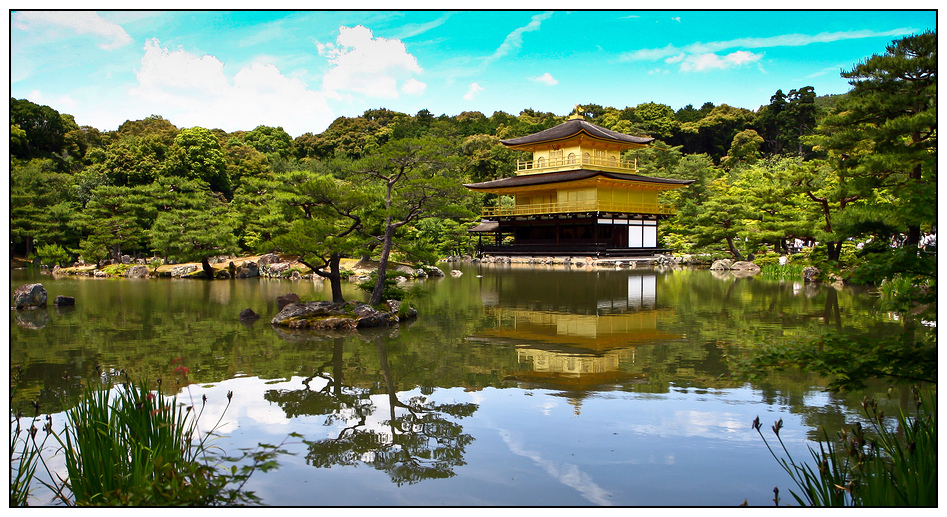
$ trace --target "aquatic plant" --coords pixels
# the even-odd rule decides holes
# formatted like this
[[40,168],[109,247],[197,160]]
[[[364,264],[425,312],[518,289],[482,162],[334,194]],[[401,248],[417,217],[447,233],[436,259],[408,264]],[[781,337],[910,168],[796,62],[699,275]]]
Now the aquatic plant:
[[[38,431],[36,424],[40,419],[39,414],[40,407],[39,403],[33,402],[34,414],[29,428],[25,428],[22,424],[23,413],[15,412],[11,407],[10,452],[11,469],[10,480],[10,507],[27,506],[31,491],[32,484],[40,458],[39,450],[42,450],[49,435],[48,430],[51,426],[51,418],[48,414],[43,428],[44,434],[41,442],[36,442]],[[15,395],[16,388],[21,372],[17,366],[13,378],[14,384],[11,390],[11,401]]]
[[[179,403],[176,399],[148,389],[147,383],[134,383],[127,380],[123,384],[99,386],[88,384],[78,404],[66,412],[66,426],[61,432],[53,432],[51,423],[43,428],[48,436],[52,436],[62,451],[66,473],[65,479],[51,472],[42,445],[35,442],[35,425],[31,430],[32,445],[26,443],[18,459],[16,475],[11,475],[11,504],[26,505],[37,463],[44,465],[49,481],[39,481],[53,492],[55,500],[67,506],[107,506],[124,505],[147,506],[188,505],[206,506],[256,504],[261,502],[253,492],[243,489],[253,472],[277,468],[276,455],[287,453],[278,446],[262,444],[254,451],[243,450],[237,457],[225,456],[210,444],[226,412],[226,407],[215,425],[205,433],[198,425],[207,402],[206,396],[202,397],[200,408]],[[231,391],[227,396],[229,408],[232,395]]]
[[[839,431],[841,443],[834,446],[826,432],[818,444],[818,451],[809,448],[815,468],[807,463],[797,463],[789,453],[779,434],[783,424],[781,418],[771,427],[786,457],[779,457],[763,435],[758,416],[751,425],[760,435],[772,455],[793,480],[798,491],[790,491],[797,504],[809,506],[910,506],[937,507],[937,450],[936,395],[934,388],[922,394],[914,387],[915,411],[912,416],[900,408],[893,430],[873,399],[865,399],[862,404],[869,424],[868,430],[858,423],[849,431]],[[779,504],[778,486],[774,491],[774,503]]]

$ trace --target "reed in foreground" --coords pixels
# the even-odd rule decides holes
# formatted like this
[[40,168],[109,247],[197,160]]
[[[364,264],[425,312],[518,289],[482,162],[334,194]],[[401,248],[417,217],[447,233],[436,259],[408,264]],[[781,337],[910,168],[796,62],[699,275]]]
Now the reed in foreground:
[[[206,396],[201,399],[201,408],[178,403],[177,398],[161,395],[160,390],[150,391],[145,383],[126,382],[117,386],[87,387],[78,405],[66,412],[66,426],[60,433],[52,431],[51,426],[44,429],[58,444],[64,457],[66,474],[65,479],[50,472],[44,449],[33,439],[34,449],[25,457],[32,460],[35,471],[36,458],[46,469],[49,481],[39,481],[55,494],[55,500],[68,506],[167,506],[176,505],[205,506],[259,504],[260,500],[253,492],[243,489],[253,472],[276,468],[276,455],[286,453],[280,446],[262,445],[252,451],[242,451],[238,457],[227,457],[209,445],[219,427],[227,408],[209,431],[203,433],[198,425],[207,401]],[[25,469],[17,495],[23,505],[34,473]],[[30,463],[20,460],[21,468],[30,469]],[[11,483],[11,505],[14,501],[14,487]],[[228,408],[233,394],[228,393]]]
[[[849,431],[839,432],[840,444],[835,446],[827,435],[819,443],[819,450],[809,449],[816,468],[806,463],[798,463],[792,458],[778,434],[783,425],[781,419],[771,427],[786,457],[778,457],[763,434],[758,416],[753,425],[776,460],[795,482],[798,491],[789,490],[797,504],[808,506],[884,506],[937,507],[937,451],[936,394],[934,388],[923,394],[914,389],[916,405],[913,416],[900,409],[893,430],[874,400],[866,399],[862,404],[869,423],[868,430],[858,423]],[[779,491],[776,487],[774,502],[779,505]]]

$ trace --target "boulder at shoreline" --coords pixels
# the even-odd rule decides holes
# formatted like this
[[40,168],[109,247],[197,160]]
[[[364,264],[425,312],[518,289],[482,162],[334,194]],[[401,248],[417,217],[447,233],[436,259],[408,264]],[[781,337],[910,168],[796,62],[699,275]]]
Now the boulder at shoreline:
[[12,303],[16,309],[33,309],[46,306],[48,295],[46,290],[41,283],[35,283],[33,284],[27,284],[19,287],[14,291]]
[[[400,304],[388,302],[388,311],[380,310],[367,304],[356,302],[334,303],[329,301],[288,303],[271,321],[273,325],[295,329],[338,330],[346,330],[382,326],[389,326],[399,322],[399,314]],[[416,311],[406,311],[404,317],[411,317],[416,315]]]

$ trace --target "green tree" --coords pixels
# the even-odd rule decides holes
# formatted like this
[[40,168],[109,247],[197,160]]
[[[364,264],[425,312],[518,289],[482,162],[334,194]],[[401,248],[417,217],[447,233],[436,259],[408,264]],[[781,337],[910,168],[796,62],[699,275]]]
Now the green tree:
[[770,104],[762,108],[757,118],[757,124],[766,141],[768,150],[775,155],[789,152],[800,155],[804,155],[806,150],[801,138],[810,134],[814,131],[816,123],[816,97],[814,87],[807,86],[796,90],[791,90],[788,95],[779,90],[771,97]]
[[287,229],[271,239],[267,244],[288,253],[300,255],[299,261],[312,269],[314,273],[329,280],[334,302],[344,302],[341,284],[340,259],[354,255],[363,245],[366,239],[359,232],[362,228],[362,212],[369,201],[365,192],[350,182],[338,179],[329,174],[298,171],[277,176],[278,188],[283,195],[278,197],[278,202],[290,209],[282,211],[291,221]]
[[508,149],[500,143],[499,138],[485,134],[477,134],[464,138],[459,151],[464,158],[466,178],[474,182],[482,182],[512,176],[514,171],[516,152]]
[[829,153],[829,159],[836,165],[839,177],[868,180],[894,204],[907,234],[906,244],[913,246],[919,242],[922,228],[936,223],[937,39],[935,32],[926,32],[894,41],[888,45],[884,54],[872,56],[841,75],[849,80],[853,88],[838,104],[834,112],[823,120],[810,142]]
[[697,246],[707,246],[724,242],[727,247],[727,251],[737,260],[745,259],[736,243],[737,239],[745,232],[745,205],[738,191],[732,187],[724,177],[712,182],[708,190],[709,198],[700,206],[699,211],[693,219],[692,226],[690,230]]
[[62,265],[63,262],[69,258],[69,253],[59,245],[55,244],[47,244],[39,247],[36,252],[36,256],[40,259],[41,264],[48,265]]
[[776,252],[788,252],[788,240],[796,238],[809,238],[812,234],[813,218],[807,200],[792,181],[798,160],[794,158],[786,158],[762,161],[739,170],[739,175],[733,182],[734,190],[743,202],[745,219],[743,225],[745,229],[742,235],[754,249],[758,244],[768,244],[773,246]]
[[636,117],[641,123],[640,128],[645,132],[657,138],[665,139],[673,135],[674,127],[674,110],[665,104],[650,102],[640,104],[635,107],[634,112]]
[[378,238],[382,248],[379,262],[377,282],[368,302],[373,305],[381,302],[387,267],[397,231],[403,226],[422,218],[430,216],[471,215],[456,204],[466,193],[461,184],[459,174],[460,166],[454,146],[444,139],[407,139],[390,141],[380,148],[378,153],[364,159],[355,165],[353,173],[377,190],[381,205],[374,216],[382,221]]
[[241,143],[235,138],[222,147],[227,170],[226,174],[235,190],[239,189],[245,178],[255,178],[267,174],[272,170],[266,155],[251,146]]
[[90,198],[76,221],[86,236],[80,245],[84,259],[97,261],[107,253],[115,260],[121,260],[123,246],[141,250],[145,235],[155,215],[155,208],[151,197],[145,187],[134,187],[103,185],[93,189],[90,193]]
[[72,231],[71,222],[78,208],[73,195],[71,175],[56,171],[56,165],[52,160],[35,159],[23,164],[16,164],[11,168],[9,184],[11,254],[20,249],[25,257],[31,256],[35,247],[35,243],[58,244],[70,246],[77,244],[77,235]]
[[180,130],[169,121],[158,115],[152,115],[144,119],[132,121],[128,120],[119,126],[116,133],[119,137],[127,137],[125,136],[140,137],[151,136],[161,142],[167,147],[170,147],[173,143]]
[[292,137],[284,131],[282,127],[275,127],[260,125],[251,131],[245,134],[243,140],[248,145],[268,156],[273,156],[286,159],[294,155],[294,151],[293,147],[294,143]]
[[747,129],[736,134],[731,144],[730,149],[725,157],[721,159],[721,165],[725,167],[731,168],[741,164],[753,165],[759,159],[760,155],[759,150],[764,140],[755,130]]
[[170,151],[166,167],[166,174],[204,181],[213,191],[224,193],[228,195],[232,193],[225,160],[217,137],[209,130],[199,127],[194,127],[180,131],[174,140],[174,145]]
[[175,204],[168,210],[159,212],[148,232],[149,242],[152,248],[166,257],[182,261],[197,261],[201,262],[205,277],[211,279],[215,278],[215,273],[208,259],[213,256],[228,254],[238,250],[236,238],[234,234],[234,221],[228,207],[210,192],[193,191],[185,193],[172,193],[166,202]]
[[236,234],[242,247],[262,252],[267,250],[267,242],[277,235],[285,231],[292,219],[285,214],[283,210],[273,208],[283,206],[277,200],[280,184],[274,173],[265,173],[257,176],[248,176],[242,179],[234,194],[231,205],[237,226]]
[[61,114],[53,108],[43,105],[38,105],[25,99],[18,99],[10,98],[10,114],[14,124],[26,133],[26,145],[10,150],[22,153],[16,156],[20,159],[39,158],[47,158],[62,152],[67,128],[66,122]]
[[161,137],[153,134],[145,134],[140,136],[130,135],[119,138],[111,143],[100,153],[94,153],[94,161],[85,172],[90,175],[99,174],[104,174],[109,184],[116,186],[127,186],[131,187],[150,184],[165,173],[166,163],[170,150]]
[[726,104],[722,104],[713,108],[708,114],[696,122],[684,123],[680,125],[680,130],[673,139],[669,139],[669,142],[683,146],[688,153],[707,153],[717,161],[724,156],[731,145],[736,134],[750,127],[755,115],[752,111],[742,108],[733,107]]
[[691,103],[687,105],[675,112],[675,120],[681,123],[696,122],[700,120],[712,111],[715,106],[710,102],[705,102],[700,109],[695,109]]

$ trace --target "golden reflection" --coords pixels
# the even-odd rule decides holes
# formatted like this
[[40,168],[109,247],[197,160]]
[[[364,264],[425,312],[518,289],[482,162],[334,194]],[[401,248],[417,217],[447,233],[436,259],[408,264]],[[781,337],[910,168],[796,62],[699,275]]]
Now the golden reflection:
[[529,285],[533,290],[554,291],[558,296],[545,296],[543,300],[556,300],[553,304],[535,304],[536,294],[528,295],[526,290],[484,281],[481,292],[484,303],[484,315],[495,323],[481,330],[469,339],[489,343],[508,343],[515,346],[520,369],[508,377],[525,385],[546,389],[563,390],[578,415],[585,393],[621,384],[647,382],[646,365],[639,364],[637,347],[680,340],[685,336],[661,330],[661,322],[673,319],[673,310],[658,305],[656,274],[630,272],[598,278],[585,289],[564,292],[555,285]]

